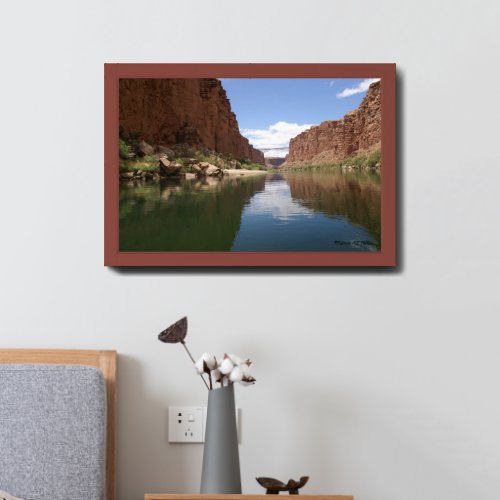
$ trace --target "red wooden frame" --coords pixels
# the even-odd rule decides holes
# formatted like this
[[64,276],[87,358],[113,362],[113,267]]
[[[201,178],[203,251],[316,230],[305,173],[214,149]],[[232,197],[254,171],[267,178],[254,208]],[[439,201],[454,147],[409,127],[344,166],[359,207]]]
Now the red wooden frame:
[[[105,243],[104,262],[105,266],[148,266],[205,267],[209,266],[266,267],[396,266],[396,64],[364,64],[106,64],[104,69],[105,83],[104,95],[105,141],[105,212],[104,239]],[[243,78],[381,78],[382,150],[383,172],[381,178],[381,250],[377,252],[119,252],[119,159],[118,154],[119,132],[119,78]]]

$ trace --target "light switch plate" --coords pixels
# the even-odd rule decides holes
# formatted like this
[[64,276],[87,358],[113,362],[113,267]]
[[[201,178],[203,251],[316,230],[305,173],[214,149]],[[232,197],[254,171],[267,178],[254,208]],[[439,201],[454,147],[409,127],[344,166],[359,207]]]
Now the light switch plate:
[[205,419],[204,414],[205,412],[203,407],[169,407],[168,436],[168,440],[172,443],[203,443]]
[[[174,406],[169,407],[168,424],[168,441],[172,443],[204,443],[206,425],[207,407],[183,407]],[[238,441],[241,445],[241,409],[237,407],[236,414]]]

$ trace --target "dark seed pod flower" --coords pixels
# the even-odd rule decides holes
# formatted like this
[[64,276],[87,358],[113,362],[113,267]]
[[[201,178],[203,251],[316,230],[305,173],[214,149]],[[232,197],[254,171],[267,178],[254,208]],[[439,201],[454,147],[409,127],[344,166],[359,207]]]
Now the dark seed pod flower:
[[179,320],[164,330],[158,335],[158,339],[162,342],[167,343],[183,343],[187,333],[188,324],[187,317],[184,317]]
[[[188,324],[186,316],[179,320],[161,332],[157,337],[161,342],[174,344],[181,343],[189,356],[196,370],[209,390],[212,390],[214,382],[220,383],[221,387],[227,386],[237,382],[243,385],[251,385],[255,383],[255,378],[250,375],[250,370],[251,360],[242,358],[234,354],[225,354],[221,361],[217,361],[216,357],[208,353],[204,353],[196,362],[186,345],[185,340]],[[203,376],[207,376],[208,382]]]
[[[186,345],[184,340],[187,334],[188,323],[187,318],[188,317],[184,317],[179,320],[164,330],[158,335],[158,339],[162,342],[167,343],[173,343],[171,344],[181,343],[186,351],[192,362],[195,363],[194,359]],[[203,374],[199,374],[208,390],[210,388],[206,380],[203,378]]]

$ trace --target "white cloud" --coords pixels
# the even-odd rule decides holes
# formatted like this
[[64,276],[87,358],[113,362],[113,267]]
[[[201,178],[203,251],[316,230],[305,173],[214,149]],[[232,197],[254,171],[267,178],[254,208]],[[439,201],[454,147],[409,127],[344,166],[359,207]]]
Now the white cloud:
[[354,87],[346,88],[339,93],[336,94],[337,98],[341,99],[347,97],[367,91],[369,86],[373,83],[379,81],[381,78],[372,78],[368,79],[363,79],[358,85]]
[[288,147],[280,149],[270,149],[265,151],[264,154],[266,158],[284,158],[288,152]]
[[254,147],[263,151],[266,157],[285,157],[288,152],[289,140],[312,126],[313,125],[307,124],[300,125],[296,123],[291,123],[280,121],[264,129],[246,129],[242,130],[242,134],[247,138]]
[[290,195],[290,187],[285,180],[266,183],[264,192],[260,192],[253,196],[245,211],[247,215],[262,215],[283,221],[287,221],[297,217],[305,217],[312,218],[316,215],[313,210],[303,206],[298,202],[292,199]]
[[332,87],[334,86],[335,82],[334,80],[333,80],[329,82],[329,86]]

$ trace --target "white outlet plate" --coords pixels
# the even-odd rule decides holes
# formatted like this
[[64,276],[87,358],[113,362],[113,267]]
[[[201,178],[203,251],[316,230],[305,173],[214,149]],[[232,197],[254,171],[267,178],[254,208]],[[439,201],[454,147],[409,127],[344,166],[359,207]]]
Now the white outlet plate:
[[[172,443],[203,443],[205,438],[206,419],[207,411],[206,407],[176,407],[169,407],[168,432],[168,441]],[[241,443],[241,408],[236,410],[237,431],[238,435],[238,442]]]
[[170,443],[202,443],[204,436],[204,427],[205,423],[203,407],[169,407],[169,426],[168,438]]

